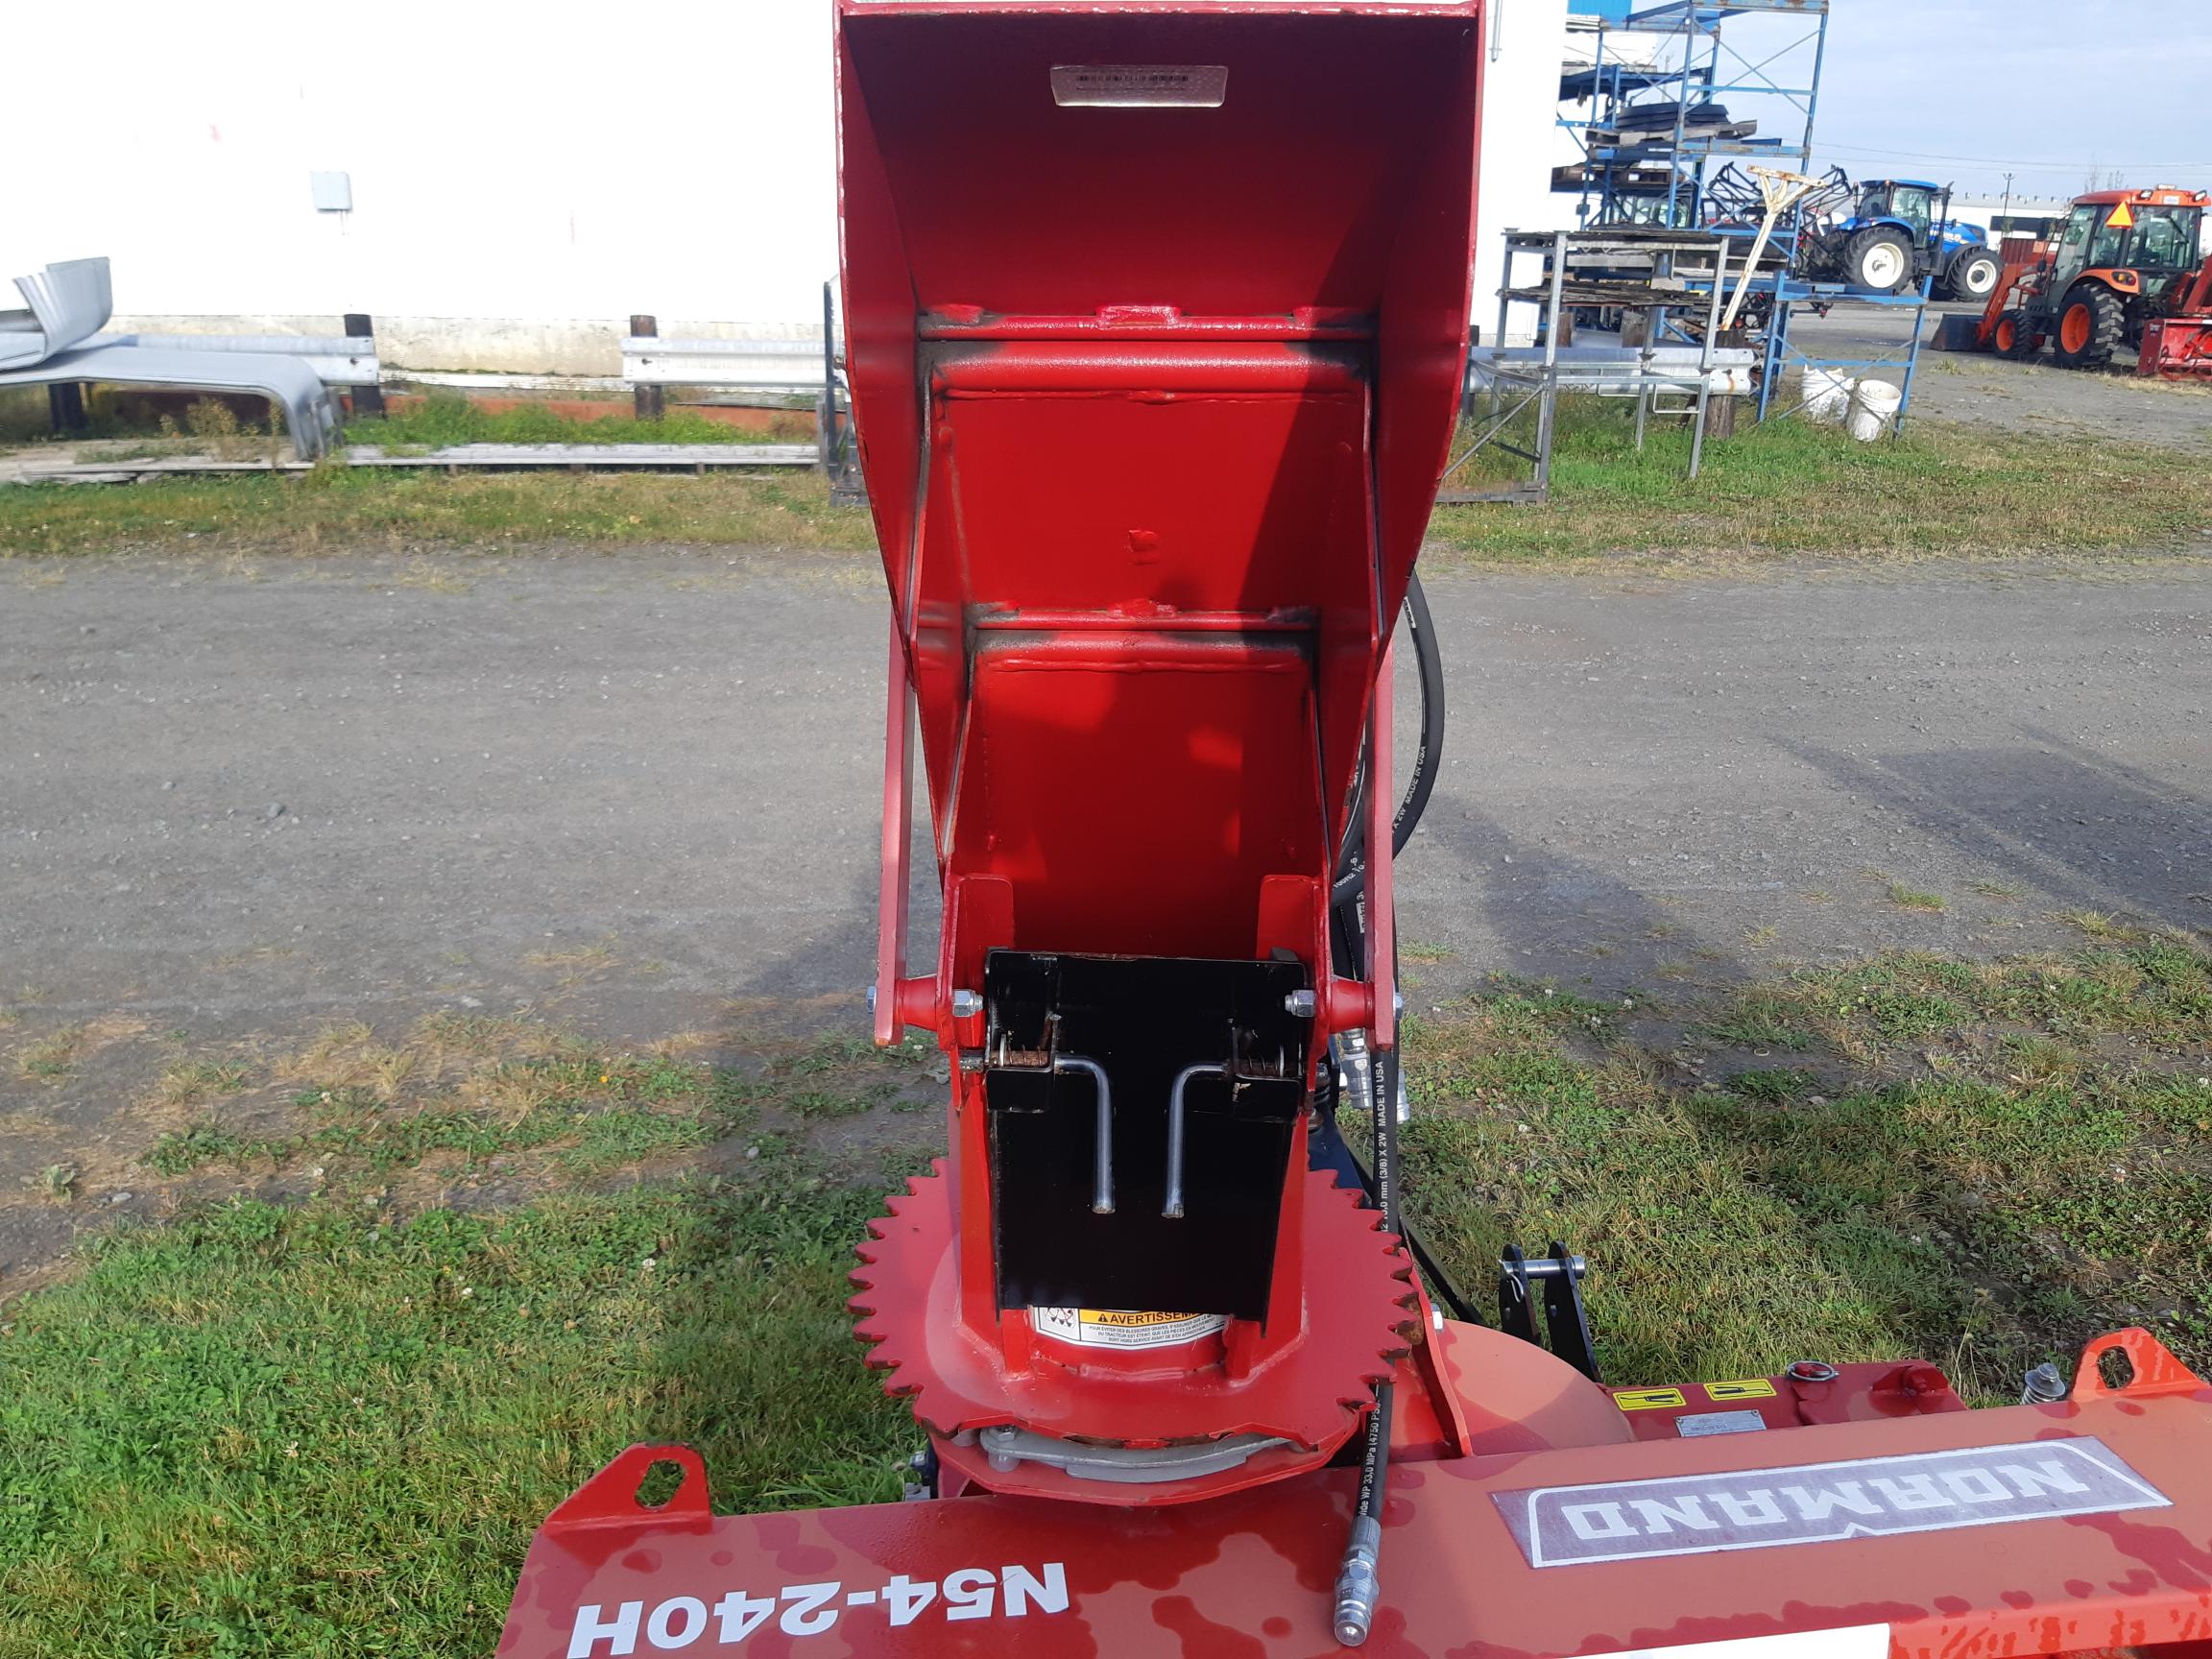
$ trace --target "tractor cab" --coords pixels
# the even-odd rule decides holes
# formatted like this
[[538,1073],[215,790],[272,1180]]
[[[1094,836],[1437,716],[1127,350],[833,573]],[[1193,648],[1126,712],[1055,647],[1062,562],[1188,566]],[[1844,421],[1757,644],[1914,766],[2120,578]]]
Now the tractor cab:
[[[2203,222],[2212,193],[2163,186],[2146,189],[2096,191],[2077,198],[2047,263],[2024,276],[2003,301],[1993,301],[1988,339],[2001,353],[2022,359],[2034,356],[2047,339],[2058,365],[2079,369],[2100,369],[2126,346],[2143,347],[2142,373],[2165,373],[2183,355],[2190,373],[2202,373],[2195,346],[2183,352],[2181,341],[2205,338],[2204,308],[2212,300],[2202,267],[2206,252]],[[2146,337],[2154,325],[2161,330],[2154,350]]]
[[1936,221],[1939,187],[1927,181],[1892,180],[1863,180],[1853,215],[1853,228],[1887,221],[1901,225],[1913,231],[1915,241],[1925,241]]
[[2202,256],[2202,220],[2212,193],[2160,187],[2144,190],[2109,190],[2078,198],[2063,228],[2053,267],[2051,290],[2060,293],[2086,276],[2130,296],[2154,300],[2183,275],[2196,271]]

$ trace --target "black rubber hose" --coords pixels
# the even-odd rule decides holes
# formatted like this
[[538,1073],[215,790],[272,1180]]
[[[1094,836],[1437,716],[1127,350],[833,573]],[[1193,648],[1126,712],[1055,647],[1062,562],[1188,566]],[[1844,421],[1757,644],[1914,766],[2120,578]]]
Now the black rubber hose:
[[[1421,701],[1419,738],[1407,788],[1393,818],[1392,855],[1404,850],[1424,815],[1440,770],[1446,711],[1444,677],[1438,641],[1424,589],[1416,573],[1409,578],[1404,613],[1417,668]],[[1368,769],[1363,758],[1355,778],[1349,821],[1331,895],[1331,931],[1337,973],[1355,976],[1364,972],[1364,925],[1361,907]]]
[[[1335,1584],[1334,1629],[1340,1646],[1358,1647],[1367,1639],[1379,1598],[1381,1518],[1386,1496],[1394,1384],[1380,1382],[1365,1429],[1359,1486],[1351,1532]],[[1418,668],[1422,704],[1420,737],[1408,788],[1392,820],[1392,856],[1404,849],[1427,807],[1441,761],[1445,707],[1441,659],[1424,591],[1416,575],[1409,577],[1404,612]],[[1364,969],[1366,928],[1360,906],[1366,792],[1373,784],[1370,766],[1364,761],[1355,781],[1352,808],[1332,894],[1331,933],[1340,971],[1356,974]],[[1395,1046],[1372,1054],[1373,1194],[1385,1231],[1403,1237],[1398,1193],[1398,1057]]]
[[[1443,670],[1432,617],[1417,572],[1409,576],[1404,608],[1407,637],[1415,657],[1421,698],[1419,735],[1409,783],[1392,820],[1392,853],[1403,852],[1426,810],[1440,768],[1446,710]],[[1346,880],[1356,878],[1364,846],[1368,769],[1364,756],[1355,778],[1349,822],[1337,863],[1337,892],[1341,894]]]

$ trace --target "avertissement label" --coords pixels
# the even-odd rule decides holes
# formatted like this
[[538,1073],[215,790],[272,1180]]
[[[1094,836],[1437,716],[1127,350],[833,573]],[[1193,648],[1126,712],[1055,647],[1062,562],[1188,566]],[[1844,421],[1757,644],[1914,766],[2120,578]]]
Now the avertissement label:
[[1033,1307],[1028,1310],[1033,1330],[1039,1334],[1077,1345],[1124,1349],[1145,1349],[1188,1343],[1222,1331],[1226,1323],[1226,1315]]
[[1836,1462],[1499,1493],[1492,1496],[1532,1568],[1544,1568],[1826,1542],[2169,1506],[2171,1502],[2095,1437],[2080,1437]]

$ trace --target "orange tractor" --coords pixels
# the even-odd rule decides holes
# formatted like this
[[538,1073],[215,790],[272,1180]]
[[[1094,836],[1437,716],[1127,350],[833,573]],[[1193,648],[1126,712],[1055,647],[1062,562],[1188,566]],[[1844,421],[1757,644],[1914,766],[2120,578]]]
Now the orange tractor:
[[2212,193],[2165,187],[2098,192],[2078,197],[2053,254],[2033,263],[2008,263],[1979,321],[1949,320],[1957,346],[1970,343],[1956,336],[1971,327],[1971,347],[2019,360],[2034,358],[2048,342],[2059,366],[2081,369],[2103,368],[2123,346],[2137,348],[2139,373],[2168,377],[2212,375],[2212,259],[2204,247],[2203,223]]

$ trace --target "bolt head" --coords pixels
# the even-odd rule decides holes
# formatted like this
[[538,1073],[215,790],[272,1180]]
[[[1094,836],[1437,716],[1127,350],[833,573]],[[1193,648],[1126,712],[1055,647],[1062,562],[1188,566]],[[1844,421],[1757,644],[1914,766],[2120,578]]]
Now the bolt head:
[[1317,1009],[1317,999],[1315,992],[1310,988],[1303,988],[1290,992],[1285,998],[1286,1011],[1299,1018],[1313,1018]]
[[983,999],[979,993],[970,990],[955,990],[951,997],[951,1011],[954,1019],[969,1019],[980,1014],[983,1010]]

